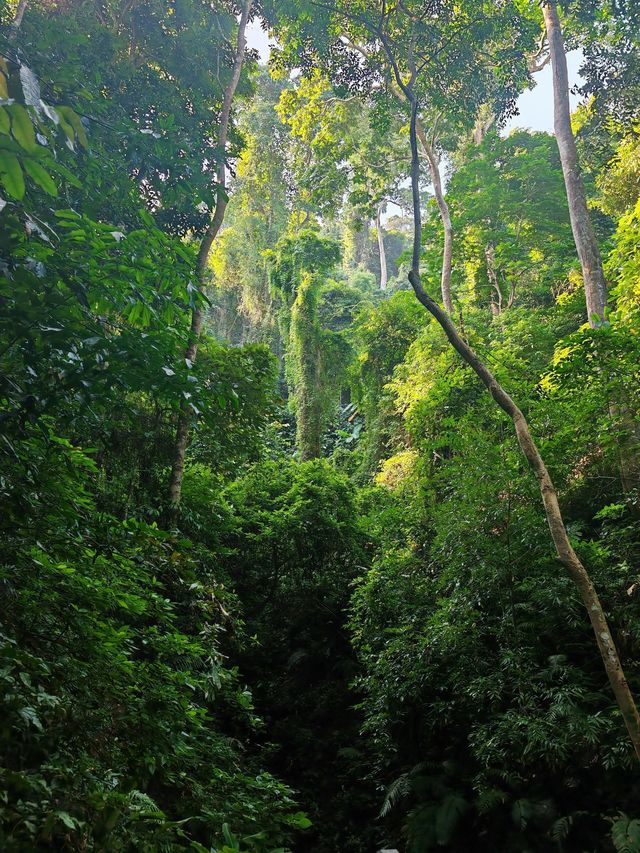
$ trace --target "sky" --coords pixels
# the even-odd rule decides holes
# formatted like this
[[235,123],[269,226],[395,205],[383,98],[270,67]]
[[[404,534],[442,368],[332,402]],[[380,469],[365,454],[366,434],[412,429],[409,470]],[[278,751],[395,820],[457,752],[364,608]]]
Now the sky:
[[[553,132],[553,102],[551,69],[548,64],[542,71],[533,76],[536,83],[534,88],[523,93],[518,100],[517,105],[519,114],[508,122],[503,133],[508,134],[514,127],[526,128],[536,131]],[[248,46],[257,49],[263,62],[267,61],[269,57],[269,42],[268,35],[261,29],[259,21],[253,21],[248,25],[247,36]],[[580,50],[568,54],[569,80],[571,87],[579,81],[578,71],[581,60]],[[579,97],[571,95],[572,109],[577,105]]]

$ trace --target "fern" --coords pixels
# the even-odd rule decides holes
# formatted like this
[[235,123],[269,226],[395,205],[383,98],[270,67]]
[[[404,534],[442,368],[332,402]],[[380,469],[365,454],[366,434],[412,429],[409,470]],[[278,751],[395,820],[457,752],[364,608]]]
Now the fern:
[[407,828],[408,842],[407,849],[408,853],[422,853],[436,846],[437,842],[435,827],[436,821],[437,807],[431,804],[413,810],[408,817]]
[[418,763],[409,771],[400,775],[397,779],[392,782],[387,789],[384,801],[380,811],[380,817],[384,817],[388,815],[395,805],[411,793],[413,786],[413,781],[424,768],[424,763]]
[[450,842],[457,828],[460,818],[468,810],[468,802],[460,795],[455,793],[448,795],[437,810],[435,826],[438,844],[444,845]]
[[567,838],[573,824],[573,816],[567,815],[556,820],[553,825],[550,833],[553,840],[557,842],[561,842]]
[[146,794],[138,790],[132,790],[128,795],[128,803],[130,808],[135,811],[155,814],[164,816],[161,810],[152,798]]
[[500,805],[504,804],[508,800],[508,795],[500,789],[496,788],[489,788],[484,790],[479,794],[476,806],[477,809],[480,814],[485,814]]
[[380,812],[380,817],[386,817],[398,802],[404,798],[410,793],[411,787],[409,777],[409,773],[403,773],[388,786]]

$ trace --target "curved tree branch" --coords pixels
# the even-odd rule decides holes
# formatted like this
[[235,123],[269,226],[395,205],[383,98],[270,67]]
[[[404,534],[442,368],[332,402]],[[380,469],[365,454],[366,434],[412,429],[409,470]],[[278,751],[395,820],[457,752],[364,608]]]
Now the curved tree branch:
[[[245,0],[243,5],[238,27],[235,57],[231,77],[224,93],[219,125],[218,146],[220,153],[216,177],[217,193],[215,209],[199,248],[196,266],[196,272],[201,290],[206,286],[206,275],[208,260],[212,245],[221,227],[227,206],[226,188],[226,154],[232,105],[234,96],[239,82],[246,49],[246,29],[252,5],[252,0]],[[174,445],[172,465],[169,486],[170,521],[174,521],[181,497],[185,458],[192,415],[188,404],[185,400],[181,407]],[[193,363],[197,357],[198,345],[201,334],[204,316],[204,307],[200,304],[193,309],[188,343],[184,358]]]
[[421,221],[419,183],[419,161],[417,127],[419,106],[415,94],[410,90],[411,117],[410,134],[412,163],[411,170],[412,194],[414,209],[414,240],[409,280],[418,299],[440,325],[452,346],[480,379],[500,408],[512,419],[520,448],[536,476],[551,536],[557,555],[575,584],[588,613],[607,676],[636,754],[640,760],[640,716],[624,673],[615,642],[611,633],[605,613],[589,574],[571,545],[559,504],[557,492],[523,413],[495,377],[469,345],[464,341],[451,319],[426,292],[422,286],[420,274],[421,242]]

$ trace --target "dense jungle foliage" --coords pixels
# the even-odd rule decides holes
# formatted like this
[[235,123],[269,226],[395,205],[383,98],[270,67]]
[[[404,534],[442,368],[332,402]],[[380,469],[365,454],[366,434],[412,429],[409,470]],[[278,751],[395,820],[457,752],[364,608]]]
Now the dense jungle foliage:
[[[0,848],[4,851],[199,851],[203,853],[373,853],[379,851],[640,853],[640,731],[633,696],[640,696],[640,8],[628,0],[198,0],[1,0],[0,21]],[[553,74],[555,135],[504,126],[540,73]],[[580,55],[579,105],[569,119],[565,51]],[[247,38],[261,29],[272,36],[268,66]],[[530,468],[525,426],[554,482]],[[504,387],[520,409],[510,412],[497,387]]]

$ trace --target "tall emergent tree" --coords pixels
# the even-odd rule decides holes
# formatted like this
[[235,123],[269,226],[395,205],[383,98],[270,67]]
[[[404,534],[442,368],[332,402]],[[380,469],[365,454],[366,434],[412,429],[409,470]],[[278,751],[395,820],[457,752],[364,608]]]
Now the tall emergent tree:
[[542,5],[545,26],[553,74],[554,110],[554,128],[561,159],[574,238],[581,266],[584,283],[588,319],[591,326],[595,327],[605,320],[607,301],[607,289],[600,251],[589,213],[586,196],[571,119],[567,62],[561,25],[556,0],[545,0]]
[[[230,79],[225,88],[218,129],[216,151],[214,157],[217,161],[216,178],[216,200],[214,210],[199,247],[196,266],[196,273],[200,289],[205,290],[207,283],[207,267],[211,248],[223,222],[228,200],[226,193],[227,150],[233,100],[240,78],[245,57],[246,43],[246,30],[252,7],[252,0],[243,0],[238,27],[234,62]],[[182,404],[177,426],[169,486],[170,513],[174,514],[180,503],[185,462],[190,426],[193,414],[189,401],[185,399]],[[192,308],[190,339],[184,356],[189,367],[196,360],[205,311],[203,305],[199,303]]]

